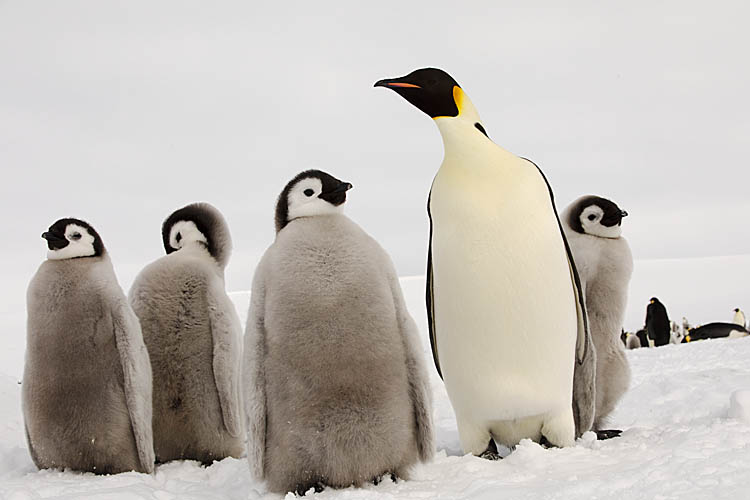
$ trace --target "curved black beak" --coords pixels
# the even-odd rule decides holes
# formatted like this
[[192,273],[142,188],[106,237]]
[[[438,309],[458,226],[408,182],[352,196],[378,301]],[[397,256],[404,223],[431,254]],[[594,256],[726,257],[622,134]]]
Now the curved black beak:
[[380,80],[375,83],[373,87],[385,87],[395,89],[412,88],[417,89],[422,88],[418,85],[414,84],[405,81],[405,77],[400,77],[402,78],[384,79]]
[[606,227],[612,227],[617,225],[621,225],[622,219],[628,215],[627,211],[621,210],[619,212],[615,212],[608,215],[602,219],[601,224]]
[[49,231],[42,233],[41,237],[47,240],[48,248],[50,250],[57,250],[66,247],[69,243],[67,239],[63,236],[56,235],[56,234]]
[[346,201],[346,192],[354,186],[350,183],[346,182],[342,182],[333,189],[328,191],[322,192],[318,197],[334,205],[338,206]]

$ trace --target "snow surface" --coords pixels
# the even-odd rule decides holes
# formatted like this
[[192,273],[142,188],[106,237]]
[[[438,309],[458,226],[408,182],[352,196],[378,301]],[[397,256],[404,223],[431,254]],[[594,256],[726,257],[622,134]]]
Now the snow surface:
[[[452,409],[440,379],[432,367],[423,308],[423,278],[406,278],[401,280],[407,302],[422,332],[424,353],[432,374],[438,452],[432,462],[415,467],[411,481],[385,482],[360,489],[326,490],[311,497],[325,499],[434,499],[737,499],[750,498],[750,422],[747,417],[750,386],[750,338],[724,339],[627,351],[633,374],[630,388],[612,418],[612,427],[625,429],[621,438],[597,442],[589,432],[573,447],[563,449],[547,449],[525,440],[502,461],[491,462],[471,456],[462,456]],[[48,498],[109,500],[118,499],[238,499],[283,498],[266,492],[263,484],[251,480],[246,460],[227,459],[204,468],[195,462],[174,462],[158,467],[153,476],[134,472],[111,476],[36,470],[26,450],[20,406],[19,376],[0,367],[0,459],[0,499],[20,500]],[[18,352],[19,335],[4,336],[0,342],[0,350]],[[236,293],[231,295],[244,321],[249,293]],[[730,418],[730,397],[734,417]]]

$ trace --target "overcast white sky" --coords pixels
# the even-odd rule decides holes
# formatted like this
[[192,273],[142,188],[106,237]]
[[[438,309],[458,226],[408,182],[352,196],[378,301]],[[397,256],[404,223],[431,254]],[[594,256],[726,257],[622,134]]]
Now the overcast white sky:
[[[59,217],[73,216],[89,220],[101,233],[126,291],[139,268],[161,255],[160,223],[173,209],[196,200],[210,201],[226,214],[235,240],[235,254],[227,275],[230,290],[248,289],[257,258],[273,240],[273,206],[282,186],[300,170],[317,167],[353,184],[346,211],[390,252],[401,275],[423,274],[428,224],[424,208],[430,184],[443,156],[440,136],[431,120],[390,91],[371,88],[377,79],[403,75],[419,67],[436,66],[448,70],[471,96],[493,141],[540,164],[553,186],[560,210],[579,195],[592,193],[611,198],[630,213],[623,226],[636,259],[750,254],[748,180],[750,133],[749,5],[745,2],[629,2],[616,8],[607,2],[381,2],[133,2],[83,1],[45,2],[0,0],[0,209],[3,215],[2,261],[3,313],[22,311],[26,284],[46,253],[40,234]],[[737,271],[746,280],[747,269]]]

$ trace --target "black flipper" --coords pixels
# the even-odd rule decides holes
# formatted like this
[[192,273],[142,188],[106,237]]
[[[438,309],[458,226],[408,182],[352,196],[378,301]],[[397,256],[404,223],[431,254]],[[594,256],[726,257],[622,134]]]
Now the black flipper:
[[574,367],[574,375],[572,401],[576,432],[576,437],[580,437],[585,432],[592,429],[595,413],[595,386],[596,354],[589,329],[586,309],[584,292],[576,266],[555,205],[553,190],[541,169],[531,160],[522,158],[536,167],[546,184],[549,192],[551,204],[556,217],[560,233],[565,247],[575,294],[578,320],[578,329]]
[[433,279],[432,266],[432,236],[433,230],[430,206],[431,194],[431,190],[427,202],[427,211],[430,224],[429,240],[427,260],[426,283],[426,304],[429,335],[434,364],[441,379],[443,378],[438,357],[434,309]]

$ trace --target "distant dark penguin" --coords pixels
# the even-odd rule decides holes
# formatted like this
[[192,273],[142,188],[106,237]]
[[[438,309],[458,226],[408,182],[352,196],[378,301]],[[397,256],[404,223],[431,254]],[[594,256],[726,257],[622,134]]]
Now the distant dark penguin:
[[647,308],[646,323],[646,328],[649,338],[654,341],[654,346],[657,347],[669,344],[671,335],[670,323],[666,308],[656,297],[652,297]]
[[682,344],[699,340],[721,338],[735,338],[744,337],[750,335],[750,331],[739,325],[734,323],[714,322],[689,330],[688,334],[682,340]]
[[650,347],[649,341],[648,338],[647,330],[645,329],[646,328],[638,330],[635,334],[639,341],[639,347]]

